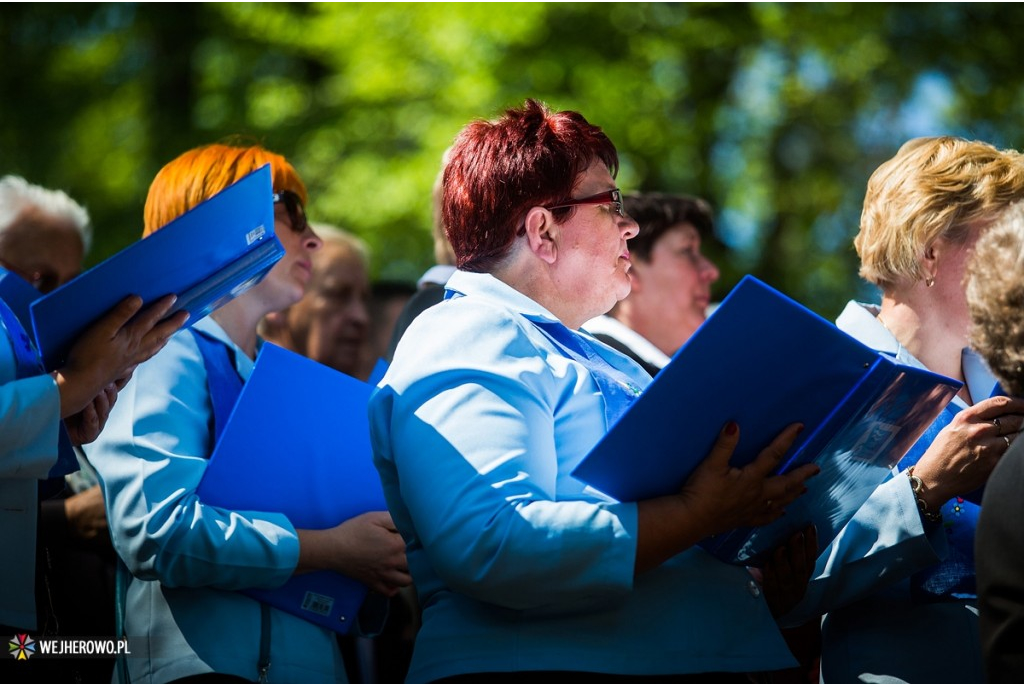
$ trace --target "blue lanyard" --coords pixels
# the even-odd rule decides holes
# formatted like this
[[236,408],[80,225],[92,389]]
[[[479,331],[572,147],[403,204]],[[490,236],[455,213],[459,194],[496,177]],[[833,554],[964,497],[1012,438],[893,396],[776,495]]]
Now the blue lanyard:
[[29,337],[16,316],[4,300],[0,300],[0,319],[6,331],[14,352],[16,365],[16,378],[21,379],[40,375],[45,372]]
[[583,365],[589,371],[596,382],[605,401],[606,428],[610,429],[640,395],[643,389],[624,373],[609,364],[593,347],[587,340],[556,321],[543,321],[526,317],[544,334],[569,358]]
[[207,383],[213,411],[212,416],[211,445],[215,445],[224,429],[243,387],[243,381],[235,368],[233,350],[223,342],[206,333],[193,328],[190,330],[199,348],[207,374]]
[[[629,376],[609,364],[592,346],[586,339],[570,330],[563,324],[557,321],[543,320],[523,314],[532,323],[567,357],[583,365],[591,374],[598,386],[604,400],[606,423],[606,430],[611,428],[643,391]],[[445,301],[465,297],[465,293],[448,288],[444,297]]]

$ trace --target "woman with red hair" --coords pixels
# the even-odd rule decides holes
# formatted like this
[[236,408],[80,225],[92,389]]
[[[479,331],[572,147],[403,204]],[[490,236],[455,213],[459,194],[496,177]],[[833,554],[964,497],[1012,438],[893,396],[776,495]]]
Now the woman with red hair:
[[443,175],[443,220],[460,269],[447,282],[446,300],[417,316],[399,343],[391,366],[370,404],[371,436],[390,510],[404,538],[423,613],[409,676],[410,682],[442,681],[589,682],[733,682],[745,672],[786,668],[796,665],[778,631],[760,587],[744,569],[723,564],[693,545],[709,535],[776,519],[817,467],[809,466],[780,477],[768,476],[800,429],[789,427],[748,468],[731,469],[728,461],[740,434],[736,424],[726,425],[711,453],[678,494],[634,503],[612,501],[569,474],[652,378],[633,361],[580,330],[582,323],[607,311],[630,291],[628,241],[638,226],[624,211],[614,177],[619,163],[615,147],[603,132],[574,111],[553,112],[531,100],[495,122],[472,122],[457,136]]
[[171,339],[164,351],[137,369],[108,423],[108,430],[88,454],[102,479],[114,545],[132,575],[125,596],[125,635],[145,638],[127,662],[130,680],[146,682],[211,681],[345,682],[346,676],[334,633],[233,591],[280,585],[296,572],[328,568],[362,581],[376,591],[390,595],[409,582],[402,545],[386,512],[370,512],[326,531],[298,530],[281,514],[226,510],[205,504],[196,494],[224,414],[217,408],[228,384],[237,392],[251,372],[259,344],[257,325],[266,314],[288,307],[301,298],[310,279],[312,254],[323,244],[305,218],[306,188],[285,158],[258,147],[211,145],[187,152],[163,168],[152,184],[145,209],[147,235],[262,165],[272,165],[276,233],[286,253],[259,284]]

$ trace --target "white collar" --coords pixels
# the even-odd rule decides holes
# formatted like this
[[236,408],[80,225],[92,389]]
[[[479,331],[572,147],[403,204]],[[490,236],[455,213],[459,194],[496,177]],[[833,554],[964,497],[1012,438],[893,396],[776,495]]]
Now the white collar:
[[[886,327],[876,318],[880,310],[879,306],[851,301],[847,305],[836,321],[837,327],[872,349],[894,356],[898,361],[918,368],[927,369],[927,367],[906,350]],[[969,348],[963,348],[962,353],[961,364],[968,390],[975,403],[991,396],[997,381],[979,354]],[[956,395],[952,401],[962,408],[968,406]]]
[[446,283],[445,289],[456,296],[471,296],[515,311],[525,316],[555,322],[561,322],[556,316],[533,299],[489,273],[479,273],[456,270]]
[[417,282],[417,287],[422,287],[426,284],[431,283],[439,285],[444,285],[456,270],[455,266],[445,265],[436,265],[429,268],[420,278]]

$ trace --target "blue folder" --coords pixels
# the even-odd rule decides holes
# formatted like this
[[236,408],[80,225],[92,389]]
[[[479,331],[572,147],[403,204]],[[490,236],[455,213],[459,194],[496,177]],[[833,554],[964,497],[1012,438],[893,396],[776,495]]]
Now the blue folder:
[[274,232],[274,215],[270,166],[265,165],[192,209],[159,230],[138,241],[31,304],[30,308],[37,345],[45,367],[50,371],[62,365],[72,344],[87,327],[128,295],[140,295],[147,304],[167,294],[176,294],[179,298],[170,314],[183,310],[189,311],[188,326],[256,284],[283,255],[284,251]]
[[[380,479],[373,464],[367,409],[371,385],[270,343],[265,343],[224,429],[196,492],[204,503],[233,510],[284,513],[297,529],[326,529],[367,511],[387,510]],[[339,633],[348,633],[367,594],[365,585],[330,570],[295,575],[280,588],[244,590],[247,595]]]
[[27,281],[20,276],[0,266],[0,297],[15,315],[25,331],[32,331],[30,312],[31,303],[43,296]]
[[572,475],[621,501],[635,501],[677,492],[711,448],[725,423],[733,419],[740,425],[740,440],[731,462],[739,468],[747,464],[786,426],[800,421],[806,426],[779,466],[779,474],[809,462],[817,462],[822,472],[807,482],[808,492],[787,508],[785,516],[766,526],[736,530],[702,541],[702,546],[722,561],[753,566],[796,531],[813,522],[821,549],[825,548],[962,386],[958,381],[900,363],[865,346],[813,312],[751,276],[746,276],[657,376],[640,397],[575,469]]

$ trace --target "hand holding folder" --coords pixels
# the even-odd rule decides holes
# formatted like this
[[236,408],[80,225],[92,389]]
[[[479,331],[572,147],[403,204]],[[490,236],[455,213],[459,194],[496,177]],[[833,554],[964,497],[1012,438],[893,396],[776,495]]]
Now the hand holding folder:
[[118,393],[128,381],[137,366],[159,352],[187,318],[187,312],[183,311],[167,316],[175,301],[174,296],[167,296],[140,310],[143,301],[137,297],[126,298],[82,333],[72,344],[64,365],[54,371],[54,375],[60,390],[61,414],[72,443],[76,445],[88,444],[97,438],[104,425]]
[[169,294],[177,295],[171,314],[184,309],[193,323],[256,284],[283,255],[284,250],[274,233],[274,215],[270,169],[268,165],[255,171],[190,210],[159,230],[133,244],[48,294],[32,302],[29,307],[38,350],[47,371],[63,366],[73,342],[91,325],[126,297],[139,296],[147,305]]
[[574,476],[621,501],[636,501],[677,492],[716,441],[720,428],[733,420],[742,432],[731,464],[743,468],[787,425],[798,422],[806,427],[779,465],[780,474],[812,461],[822,472],[808,483],[808,493],[796,500],[781,519],[765,526],[735,530],[704,541],[701,545],[724,561],[751,566],[798,529],[814,524],[821,547],[826,547],[960,388],[960,382],[896,361],[867,347],[816,314],[752,277],[747,275],[681,349],[632,406],[574,470]]
[[[162,299],[140,312],[141,299],[133,297],[126,299],[104,315],[72,342],[66,363],[54,372],[60,395],[60,415],[63,419],[59,435],[58,460],[51,472],[51,476],[60,476],[78,469],[78,463],[70,446],[92,442],[102,429],[119,390],[127,381],[136,366],[154,355],[184,322],[186,312],[165,318],[174,301],[173,297]],[[31,324],[30,305],[42,296],[25,279],[0,267],[0,299],[8,308],[2,313],[4,328],[18,359],[17,378],[36,376],[45,373],[37,351],[26,331]]]
[[[372,386],[270,343],[265,343],[232,411],[196,492],[204,503],[238,511],[283,513],[300,533],[300,547],[314,554],[310,567],[344,569],[346,559],[326,560],[321,552],[337,548],[341,525],[369,512],[386,512],[383,490],[372,459],[367,408]],[[245,594],[340,633],[348,633],[368,591],[363,583],[334,571],[320,570],[295,575],[280,588],[245,590]],[[392,534],[402,553],[404,567],[404,546],[396,534]],[[383,554],[394,553],[384,545]],[[380,523],[371,517],[370,526]]]

